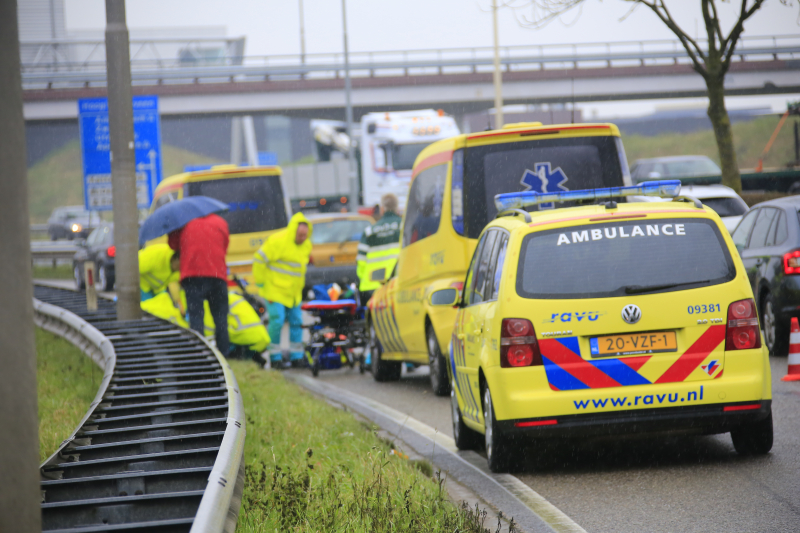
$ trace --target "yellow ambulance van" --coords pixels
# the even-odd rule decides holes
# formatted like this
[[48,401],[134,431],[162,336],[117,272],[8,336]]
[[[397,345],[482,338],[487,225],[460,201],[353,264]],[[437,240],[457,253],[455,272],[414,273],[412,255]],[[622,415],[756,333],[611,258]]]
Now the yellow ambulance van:
[[186,197],[200,195],[212,197],[229,205],[229,210],[221,215],[229,225],[230,239],[227,260],[230,272],[249,279],[251,275],[253,256],[270,234],[286,226],[291,215],[291,209],[282,180],[282,172],[280,166],[242,167],[231,165],[218,165],[205,170],[181,173],[165,179],[157,186],[150,213],[166,203]]
[[[435,142],[420,153],[415,162],[404,216],[401,253],[394,273],[385,272],[388,282],[375,292],[368,305],[371,362],[374,378],[379,381],[399,380],[402,362],[430,365],[431,384],[436,395],[449,395],[450,384],[445,357],[455,318],[455,310],[449,307],[430,306],[427,298],[433,290],[450,287],[461,288],[471,258],[482,230],[496,215],[495,194],[523,191],[552,192],[631,185],[630,175],[618,128],[612,124],[575,124],[543,126],[539,123],[508,124],[504,129],[465,134]],[[553,209],[555,204],[533,205],[532,210]],[[576,205],[572,202],[558,202],[559,207]]]

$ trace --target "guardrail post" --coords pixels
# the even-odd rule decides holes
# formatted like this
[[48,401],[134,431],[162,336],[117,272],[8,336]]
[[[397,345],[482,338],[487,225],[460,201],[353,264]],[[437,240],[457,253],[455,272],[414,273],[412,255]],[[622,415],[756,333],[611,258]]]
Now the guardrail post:
[[93,261],[86,261],[84,264],[84,270],[85,288],[87,307],[87,311],[97,311],[98,307],[97,297],[97,293],[95,285],[95,265]]
[[0,260],[3,270],[0,280],[2,303],[0,307],[0,345],[2,349],[3,369],[0,373],[0,423],[5,430],[0,433],[0,531],[31,533],[41,531],[38,423],[36,369],[32,300],[31,263],[25,139],[17,10],[17,2],[0,0],[0,84],[0,165],[4,173],[0,183],[0,226],[3,230],[0,240]]

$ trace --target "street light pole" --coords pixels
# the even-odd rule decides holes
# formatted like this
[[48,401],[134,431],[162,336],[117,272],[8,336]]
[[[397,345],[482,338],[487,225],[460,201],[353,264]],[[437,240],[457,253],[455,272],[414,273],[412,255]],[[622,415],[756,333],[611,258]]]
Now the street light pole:
[[0,307],[0,343],[3,369],[0,373],[0,427],[6,428],[0,435],[0,531],[31,533],[41,531],[40,487],[36,365],[33,320],[28,196],[26,176],[26,152],[21,80],[17,3],[13,0],[0,0],[0,83],[0,166],[3,170],[0,187],[0,260],[3,270],[0,280],[0,293],[2,300]]
[[346,113],[346,131],[349,143],[348,150],[349,174],[349,185],[350,195],[349,208],[351,212],[357,211],[359,191],[358,184],[352,132],[353,114],[351,99],[351,81],[349,67],[349,56],[347,32],[346,0],[342,0],[343,39],[344,45],[345,81]]
[[495,129],[502,128],[504,123],[503,108],[502,85],[502,77],[499,53],[499,41],[497,15],[498,11],[497,0],[492,0],[493,26],[494,52],[494,70],[493,74],[495,105]]
[[305,65],[305,56],[306,52],[305,47],[304,17],[303,4],[303,0],[299,0],[299,6],[300,38],[300,46],[301,64]]
[[136,191],[134,138],[131,84],[129,39],[126,21],[124,0],[106,0],[106,51],[112,186],[112,203],[114,215],[114,238],[116,250],[115,269],[115,286],[117,294],[117,320],[138,320],[141,316],[140,302],[138,255],[138,209]]

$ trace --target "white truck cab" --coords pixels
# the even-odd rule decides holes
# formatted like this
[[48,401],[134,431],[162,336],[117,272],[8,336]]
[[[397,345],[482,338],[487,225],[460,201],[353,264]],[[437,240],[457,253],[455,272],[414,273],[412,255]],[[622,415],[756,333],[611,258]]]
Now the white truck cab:
[[363,115],[361,122],[361,161],[363,205],[371,206],[379,203],[382,196],[387,193],[393,193],[398,197],[400,208],[404,209],[413,167],[417,155],[432,142],[459,135],[460,131],[453,117],[447,116],[440,110],[427,109],[422,110],[395,112],[376,112]]

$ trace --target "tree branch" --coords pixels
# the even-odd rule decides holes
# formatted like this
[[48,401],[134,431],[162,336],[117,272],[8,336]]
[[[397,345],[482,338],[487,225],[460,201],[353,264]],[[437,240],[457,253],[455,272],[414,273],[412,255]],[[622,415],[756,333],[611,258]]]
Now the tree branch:
[[721,46],[721,51],[724,55],[721,72],[724,75],[729,69],[732,57],[734,53],[736,45],[744,29],[744,22],[752,16],[763,4],[765,0],[755,0],[749,11],[746,6],[748,0],[742,0],[740,15],[736,24],[732,29],[728,37],[723,42],[723,46]]
[[646,0],[626,0],[640,3],[651,9],[678,38],[688,54],[693,64],[693,69],[705,78],[707,74],[705,66],[705,61],[706,57],[698,43],[684,32],[675,22],[663,1],[664,0],[653,0],[651,3]]

